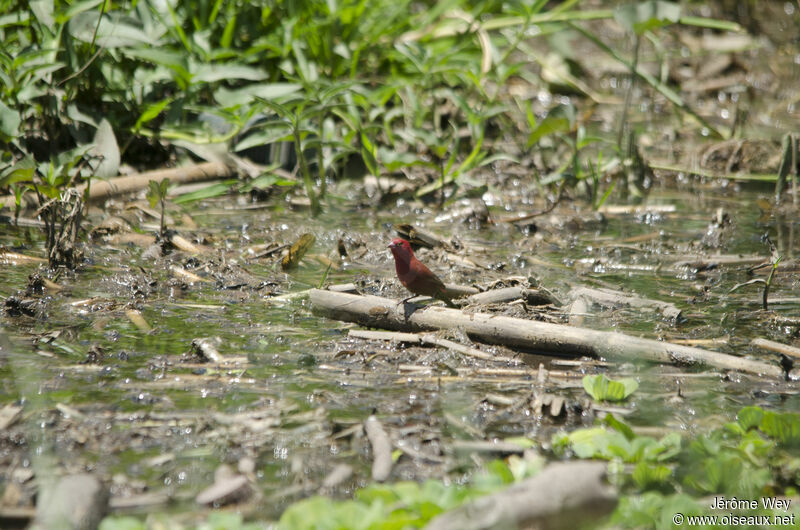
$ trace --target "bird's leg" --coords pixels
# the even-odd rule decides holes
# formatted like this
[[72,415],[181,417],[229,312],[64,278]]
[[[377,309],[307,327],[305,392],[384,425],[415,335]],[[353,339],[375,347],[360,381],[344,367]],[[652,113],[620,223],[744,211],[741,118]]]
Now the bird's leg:
[[410,300],[418,297],[418,295],[414,294],[413,295],[402,300],[395,305],[398,306],[402,304],[404,304]]

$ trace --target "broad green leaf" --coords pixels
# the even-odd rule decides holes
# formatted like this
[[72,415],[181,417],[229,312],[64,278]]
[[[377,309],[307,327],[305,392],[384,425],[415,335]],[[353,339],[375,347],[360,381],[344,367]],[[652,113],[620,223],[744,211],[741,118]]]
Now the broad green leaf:
[[95,119],[88,115],[84,113],[79,109],[78,105],[74,103],[67,104],[67,115],[71,120],[89,125],[94,128],[97,128],[99,125]]
[[283,530],[297,530],[305,528],[317,528],[317,523],[327,519],[329,526],[335,528],[332,521],[335,508],[334,501],[326,497],[317,496],[295,503],[288,507],[282,514],[278,524],[278,529]]
[[487,472],[491,475],[499,479],[503,484],[510,484],[514,482],[514,475],[506,463],[502,460],[493,460],[487,464]]
[[613,431],[609,432],[604,427],[592,427],[594,428],[579,429],[568,434],[568,438],[571,448],[579,458],[590,458],[608,454],[608,447],[610,439],[616,437],[620,442],[624,442],[626,438],[621,434]]
[[598,375],[585,375],[582,381],[584,389],[597,401],[622,401],[632,394],[638,387],[638,382],[631,378],[625,378],[617,381],[608,378],[603,374]]
[[106,178],[118,176],[121,157],[120,150],[113,129],[107,119],[103,118],[96,131],[93,142],[93,146],[89,153],[94,156],[100,158],[99,163],[93,163],[94,175],[101,178]]
[[663,486],[667,482],[671,475],[671,471],[669,467],[662,465],[655,465],[645,462],[639,462],[634,469],[632,476],[635,483],[642,489],[649,489],[655,487]]
[[31,181],[33,177],[36,167],[36,163],[31,155],[28,155],[17,162],[12,166],[4,171],[0,176],[0,188],[4,188],[18,182]]
[[146,45],[158,47],[159,43],[156,36],[146,33],[136,26],[137,21],[130,17],[115,16],[103,15],[98,27],[99,10],[95,11],[87,11],[76,14],[69,22],[67,26],[69,32],[75,39],[90,44],[93,40],[96,46],[108,49]]
[[156,48],[126,48],[122,50],[125,55],[147,61],[157,65],[164,66],[174,73],[182,83],[188,84],[191,79],[191,75],[188,69],[185,54]]
[[92,150],[94,144],[89,144],[85,145],[82,145],[57,154],[53,159],[54,167],[60,172],[64,172],[69,170],[83,158],[87,154]]
[[759,427],[762,432],[786,446],[793,447],[800,446],[800,414],[794,413],[778,413],[770,411],[765,411]]
[[80,13],[88,11],[100,5],[105,0],[83,0],[85,1],[80,1],[73,4],[67,9],[57,15],[55,20],[60,24],[64,24]]
[[28,3],[29,8],[33,13],[37,21],[46,28],[53,28],[55,24],[53,9],[54,9],[54,2],[46,0],[33,0]]
[[737,421],[742,428],[746,431],[752,428],[757,427],[761,424],[762,419],[764,415],[764,411],[760,407],[752,406],[741,408],[737,415]]
[[18,112],[8,107],[0,100],[0,138],[5,142],[9,142],[18,136],[18,131],[21,120]]

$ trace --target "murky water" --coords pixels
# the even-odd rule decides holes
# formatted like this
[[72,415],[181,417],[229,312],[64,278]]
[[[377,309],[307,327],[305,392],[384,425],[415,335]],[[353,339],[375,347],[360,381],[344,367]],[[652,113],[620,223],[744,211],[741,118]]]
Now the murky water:
[[[452,440],[526,435],[546,444],[553,431],[593,420],[578,406],[585,398],[579,379],[545,390],[565,396],[574,406],[566,419],[532,414],[523,399],[535,389],[534,376],[440,378],[474,366],[473,361],[444,350],[399,349],[386,343],[346,340],[350,325],[313,316],[307,297],[277,297],[318,286],[327,266],[309,255],[297,270],[286,275],[272,262],[247,262],[245,248],[268,241],[291,242],[303,231],[318,237],[312,254],[329,255],[342,237],[351,255],[327,275],[327,284],[367,280],[368,290],[380,290],[375,280],[393,278],[393,266],[385,246],[393,235],[391,223],[414,220],[447,239],[460,239],[468,256],[491,267],[476,271],[434,260],[436,254],[421,252],[448,282],[484,284],[509,276],[530,277],[565,300],[574,286],[606,287],[676,304],[688,319],[676,326],[654,315],[627,309],[595,310],[584,326],[668,339],[726,339],[716,349],[729,353],[775,358],[748,345],[750,338],[764,337],[790,344],[796,330],[775,325],[759,310],[760,288],[752,285],[729,294],[732,286],[750,279],[746,265],[723,266],[704,272],[670,266],[684,255],[715,253],[770,256],[761,236],[767,232],[787,259],[796,254],[790,232],[800,230],[800,215],[764,217],[754,201],[762,192],[750,190],[711,198],[695,192],[653,192],[649,204],[676,205],[677,212],[611,215],[577,228],[542,225],[535,233],[504,225],[476,230],[464,224],[435,224],[430,213],[412,212],[404,206],[378,212],[332,210],[314,222],[303,213],[219,209],[193,215],[201,233],[213,234],[214,254],[240,266],[272,286],[260,289],[216,280],[185,287],[169,279],[169,264],[187,264],[187,257],[174,254],[156,261],[143,257],[141,248],[95,244],[87,248],[87,267],[58,280],[67,289],[52,296],[41,319],[3,317],[3,327],[15,339],[16,351],[1,364],[0,401],[7,404],[22,395],[37,408],[26,417],[22,432],[42,434],[59,460],[121,476],[117,494],[164,490],[179,500],[189,500],[207,484],[217,464],[255,458],[257,481],[274,516],[286,502],[313,491],[337,462],[349,462],[356,474],[336,491],[343,495],[369,480],[368,444],[360,434],[336,437],[374,412],[398,435],[422,453],[445,456],[432,462],[404,456],[394,472],[397,479],[460,474],[472,468],[477,461],[447,449]],[[746,376],[727,377],[716,370],[615,362],[608,375],[632,374],[642,385],[628,404],[626,420],[637,426],[700,429],[729,419],[742,405],[755,404],[792,411],[800,408],[797,385]],[[223,368],[180,361],[197,337],[219,337],[222,356],[242,358],[238,366]],[[0,231],[0,243],[27,255],[43,255],[38,231],[7,226]],[[0,295],[7,297],[22,289],[35,266],[5,266]],[[777,272],[770,296],[785,299],[800,295],[796,274]],[[222,416],[259,411],[258,424],[226,425]],[[138,308],[153,330],[142,332],[125,316],[125,308]],[[793,300],[771,306],[776,315],[798,316],[800,305]],[[53,409],[59,403],[83,412],[85,419],[68,420]],[[514,410],[484,401],[491,393],[523,404]],[[708,227],[718,207],[729,215],[731,222],[718,230]],[[81,364],[90,348],[99,348],[105,356],[99,365]],[[88,298],[103,298],[92,309],[71,303]],[[431,369],[419,378],[405,364]],[[385,294],[398,297],[403,293],[396,281]],[[150,459],[167,454],[169,458],[155,466]]]

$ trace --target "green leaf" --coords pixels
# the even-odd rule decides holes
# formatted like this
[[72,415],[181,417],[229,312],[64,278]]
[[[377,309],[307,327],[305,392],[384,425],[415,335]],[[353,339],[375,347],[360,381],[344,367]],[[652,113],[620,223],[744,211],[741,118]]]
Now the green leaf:
[[154,208],[158,203],[166,198],[168,186],[170,181],[167,178],[160,181],[152,180],[148,181],[148,191],[146,196],[152,208]]
[[261,98],[267,100],[280,100],[294,94],[302,89],[302,85],[295,83],[256,83],[233,91],[226,88],[221,87],[214,91],[214,99],[221,105],[225,107],[232,107],[238,105],[244,105],[251,102],[257,98]]
[[122,517],[107,517],[99,524],[99,530],[146,530],[147,526],[144,522],[134,517],[128,516],[124,516]]
[[33,177],[36,167],[36,163],[31,155],[28,155],[20,160],[0,174],[0,188],[4,188],[18,182],[31,181]]
[[148,105],[142,113],[134,126],[134,130],[138,130],[143,125],[156,118],[173,100],[173,98],[167,98],[155,103]]
[[765,412],[759,407],[753,406],[749,406],[741,409],[737,415],[737,422],[745,431],[760,425]]
[[209,83],[231,79],[237,80],[260,81],[267,78],[267,74],[261,69],[243,65],[227,64],[202,64],[193,69],[192,83],[197,83],[202,82]]
[[158,47],[160,35],[148,34],[134,24],[138,21],[128,17],[116,17],[113,21],[108,15],[104,15],[98,26],[98,20],[101,11],[96,11],[87,11],[79,13],[70,20],[67,26],[69,32],[76,40],[91,44],[94,38],[95,45],[108,49],[138,46],[144,45]]
[[238,182],[237,179],[229,179],[224,181],[215,183],[200,189],[180,195],[172,200],[176,204],[182,204],[215,197],[227,194],[231,189],[232,186]]
[[274,186],[288,187],[297,185],[297,182],[283,178],[273,173],[266,172],[250,181],[242,186],[241,191],[246,192],[252,191],[254,189],[265,189]]
[[571,448],[579,458],[586,458],[601,457],[604,455],[609,455],[608,447],[610,442],[616,438],[619,443],[623,443],[626,441],[623,435],[614,431],[610,432],[602,427],[596,427],[592,428],[579,429],[572,432],[568,436]]
[[631,427],[626,424],[618,419],[612,414],[607,414],[603,419],[603,424],[604,424],[621,433],[629,440],[633,440],[636,436]]
[[105,0],[86,0],[84,1],[80,1],[73,4],[67,9],[58,14],[55,19],[58,24],[63,24],[74,18],[77,14],[88,11],[101,4]]
[[510,455],[507,460],[508,467],[514,477],[515,482],[523,480],[529,477],[534,476],[539,473],[544,466],[546,462],[544,458],[538,455],[531,458],[516,456],[518,455]]
[[228,21],[223,32],[222,36],[220,40],[220,46],[224,48],[230,48],[233,37],[235,33],[237,16],[234,14]]
[[393,172],[402,168],[428,164],[413,153],[409,152],[399,152],[381,147],[379,147],[378,150],[379,157],[383,164],[389,172]]
[[367,135],[362,131],[360,135],[361,139],[361,154],[364,162],[369,172],[377,178],[379,175],[378,163],[376,157],[376,150],[374,145]]
[[632,474],[633,481],[642,489],[648,489],[657,486],[663,486],[671,476],[671,470],[667,466],[650,464],[642,461],[637,464]]
[[762,432],[786,446],[793,447],[800,446],[800,414],[794,413],[778,413],[770,411],[764,411],[764,415],[761,421],[759,428]]
[[608,378],[603,374],[598,375],[585,375],[582,381],[584,389],[597,401],[622,401],[632,394],[638,387],[638,383],[635,379],[629,378],[622,379],[617,381]]
[[133,49],[128,48],[121,50],[125,55],[147,61],[157,65],[164,66],[173,72],[181,82],[187,85],[192,77],[188,69],[185,54],[174,51],[165,50],[154,48],[139,48]]
[[488,474],[497,478],[504,484],[510,484],[514,482],[514,476],[511,470],[503,460],[494,460],[487,464],[487,470]]
[[103,117],[96,131],[90,154],[99,159],[99,163],[93,164],[94,172],[94,176],[101,178],[108,178],[118,176],[121,157],[120,150],[112,127],[107,119]]
[[239,142],[233,148],[233,152],[240,152],[253,147],[266,145],[281,141],[290,141],[292,138],[290,125],[285,122],[270,122],[272,123],[262,125],[263,129],[258,131],[250,132]]
[[541,120],[529,136],[527,145],[531,146],[543,138],[552,134],[567,133],[572,130],[576,120],[576,110],[573,104],[562,104],[552,109],[543,120]]
[[18,112],[8,107],[0,100],[0,138],[5,142],[9,142],[18,136],[18,129],[21,122],[20,116]]
[[627,30],[633,32],[637,35],[641,35],[647,31],[651,31],[660,27],[676,23],[680,20],[681,6],[676,3],[657,0],[648,0],[635,4],[628,4],[618,7],[614,12],[614,19]]
[[332,500],[325,497],[317,496],[293,504],[286,509],[281,516],[277,527],[282,530],[297,530],[305,528],[315,528],[317,521],[322,522],[326,517],[330,520],[334,510],[334,504]]
[[513,437],[508,437],[503,440],[504,442],[516,444],[517,445],[524,449],[529,449],[533,448],[537,445],[535,441],[527,437],[521,436],[515,436]]
[[287,271],[296,267],[308,251],[314,245],[316,238],[312,233],[305,233],[300,236],[297,241],[294,242],[285,256],[281,259],[281,269]]

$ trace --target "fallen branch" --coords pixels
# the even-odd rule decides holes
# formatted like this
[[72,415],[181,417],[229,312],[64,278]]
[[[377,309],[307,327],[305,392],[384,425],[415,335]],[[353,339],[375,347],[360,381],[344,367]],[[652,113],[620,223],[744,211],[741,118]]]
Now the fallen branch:
[[570,356],[614,357],[686,365],[702,364],[724,369],[781,377],[785,374],[779,365],[734,356],[693,347],[635,337],[616,332],[601,331],[482,313],[465,313],[459,310],[430,306],[423,310],[411,304],[399,304],[394,300],[373,296],[361,296],[314,289],[308,291],[314,312],[338,320],[358,323],[364,326],[402,331],[426,331],[459,327],[473,337],[485,342]]
[[670,320],[677,321],[681,319],[681,310],[671,303],[643,298],[635,295],[609,289],[597,289],[585,287],[574,288],[569,295],[575,299],[582,298],[606,307],[623,306],[627,306],[639,309],[649,309],[657,311]]
[[793,347],[788,345],[762,338],[756,338],[751,340],[751,345],[782,354],[795,359],[800,360],[800,348]]
[[[137,192],[148,187],[150,179],[159,182],[166,179],[173,183],[186,183],[212,180],[232,176],[232,170],[225,164],[218,162],[208,162],[190,166],[157,170],[126,176],[122,176],[106,180],[94,179],[90,182],[89,200],[101,200],[113,197]],[[0,197],[0,208],[15,208],[16,201],[13,195]],[[24,199],[26,207],[39,207],[38,203],[34,200],[28,201]],[[73,188],[82,194],[87,184],[82,184]]]
[[415,344],[425,344],[438,346],[452,350],[467,356],[484,360],[489,360],[505,362],[512,364],[520,364],[519,360],[509,357],[494,355],[445,339],[431,335],[408,333],[388,332],[365,330],[359,330],[351,329],[347,336],[372,340],[385,340],[410,343]]
[[560,305],[558,300],[549,293],[541,290],[524,288],[525,287],[508,287],[506,288],[494,289],[469,296],[467,300],[470,304],[480,305],[483,304],[504,303],[515,300],[524,299],[526,303],[533,305],[546,305],[551,304],[556,305]]

